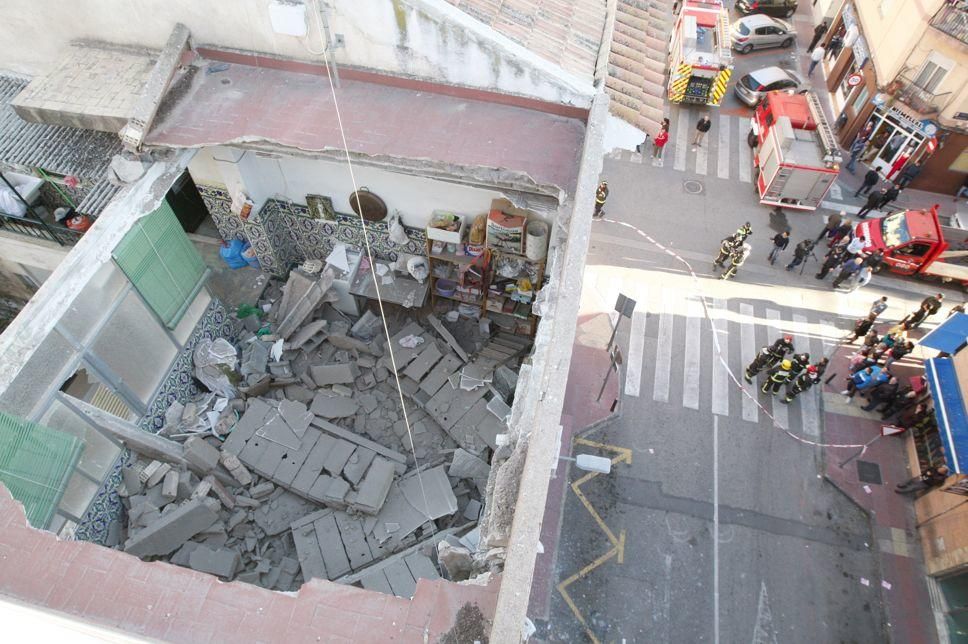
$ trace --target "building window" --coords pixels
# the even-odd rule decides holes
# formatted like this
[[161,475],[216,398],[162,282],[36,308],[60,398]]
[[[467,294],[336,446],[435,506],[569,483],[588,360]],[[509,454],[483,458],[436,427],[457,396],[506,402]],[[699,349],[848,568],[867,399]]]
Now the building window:
[[82,442],[74,436],[0,412],[0,452],[4,455],[0,468],[0,479],[8,489],[13,497],[23,504],[28,521],[36,528],[46,529],[50,523],[55,511],[67,491],[69,481],[75,474],[75,469],[83,447]]
[[932,52],[922,65],[920,70],[914,78],[914,84],[921,89],[931,94],[936,94],[944,79],[948,73],[953,67],[953,62],[934,52]]
[[863,109],[867,102],[869,97],[869,90],[867,86],[861,86],[858,91],[857,95],[853,102],[853,107],[855,114],[860,112]]
[[204,262],[186,235],[171,208],[165,200],[158,209],[135,224],[114,250],[114,259],[149,306],[167,327],[175,328],[200,288],[205,272]]

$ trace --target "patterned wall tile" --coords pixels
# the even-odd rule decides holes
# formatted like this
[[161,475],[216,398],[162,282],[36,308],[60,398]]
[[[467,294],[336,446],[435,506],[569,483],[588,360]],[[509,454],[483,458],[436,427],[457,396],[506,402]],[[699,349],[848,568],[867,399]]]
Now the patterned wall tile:
[[[155,397],[148,406],[148,410],[138,423],[140,428],[156,434],[164,427],[164,414],[174,401],[185,403],[201,393],[193,378],[192,352],[199,341],[205,339],[225,338],[236,344],[242,325],[228,312],[220,301],[214,299],[196,326],[185,347],[175,360]],[[116,491],[121,475],[121,469],[130,459],[129,451],[124,450],[96,494],[91,504],[79,523],[74,538],[104,544],[107,539],[110,525],[120,517],[123,508]]]

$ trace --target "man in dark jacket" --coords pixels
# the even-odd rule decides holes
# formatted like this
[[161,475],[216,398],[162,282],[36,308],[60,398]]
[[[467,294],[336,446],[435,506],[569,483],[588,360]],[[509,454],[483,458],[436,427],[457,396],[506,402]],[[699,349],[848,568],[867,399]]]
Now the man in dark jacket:
[[828,22],[825,20],[815,27],[812,39],[807,49],[808,54],[812,51],[827,32],[828,28]]
[[866,217],[868,213],[875,209],[879,209],[888,190],[887,188],[883,188],[878,191],[869,193],[865,204],[858,213],[858,217],[862,219]]
[[918,177],[922,169],[922,164],[919,160],[918,162],[912,163],[903,168],[898,176],[897,183],[901,188],[906,188],[914,179]]
[[866,173],[862,184],[855,193],[855,198],[860,196],[862,194],[866,194],[870,192],[872,188],[876,185],[880,177],[876,169],[871,168]]
[[781,251],[787,248],[790,235],[788,231],[784,231],[772,237],[773,247],[769,253],[768,260],[771,265],[775,264],[776,259]]
[[701,143],[704,137],[711,127],[711,121],[708,115],[704,115],[699,120],[696,127],[696,134],[693,143],[694,146],[701,146]]
[[920,475],[912,478],[905,482],[897,485],[895,492],[899,494],[909,494],[939,486],[949,477],[949,471],[946,465],[940,465],[936,467],[929,467],[922,471]]
[[892,184],[884,193],[877,207],[880,210],[882,210],[891,203],[897,199],[900,193],[900,187],[896,184]]
[[812,251],[814,246],[815,241],[807,239],[798,243],[794,250],[794,258],[786,267],[786,271],[791,271],[797,266],[804,262]]
[[846,255],[846,251],[844,247],[838,245],[830,249],[826,255],[820,270],[815,276],[818,279],[824,279],[828,273],[842,263]]
[[859,257],[854,257],[843,264],[842,268],[837,276],[834,280],[832,286],[835,290],[842,283],[859,271],[863,263],[863,259]]
[[[887,382],[879,385],[871,391],[868,404],[861,408],[865,411],[872,411],[879,412],[893,401],[899,390],[899,381],[893,374]],[[884,407],[877,411],[876,407]]]

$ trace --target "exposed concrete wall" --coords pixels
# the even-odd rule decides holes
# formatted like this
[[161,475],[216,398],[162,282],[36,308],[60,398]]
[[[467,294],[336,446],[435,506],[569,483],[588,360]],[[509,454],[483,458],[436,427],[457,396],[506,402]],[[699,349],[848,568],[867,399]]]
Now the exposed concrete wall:
[[[237,177],[257,206],[269,198],[285,199],[305,205],[307,193],[331,197],[337,212],[352,213],[349,201],[353,185],[345,162],[286,156],[271,158],[249,151],[235,161],[231,148],[204,148],[188,167],[195,182],[233,185]],[[390,212],[398,210],[405,225],[421,228],[428,224],[433,210],[448,210],[471,215],[487,212],[491,200],[505,196],[500,191],[487,189],[394,172],[354,163],[354,174],[359,187],[366,187],[384,200]]]
[[[588,107],[593,91],[590,78],[578,78],[536,55],[441,0],[328,0],[330,33],[343,35],[346,45],[335,53],[337,63],[371,68],[441,82],[523,95],[560,103]],[[194,43],[269,53],[295,59],[318,60],[322,41],[313,12],[314,0],[306,0],[307,36],[301,37],[273,33],[268,10],[275,0],[47,0],[40,5],[30,0],[4,0],[0,25],[0,40],[5,44],[0,59],[0,68],[33,75],[50,70],[69,41],[82,38],[161,49],[179,21],[190,29]]]
[[[572,353],[582,286],[582,278],[590,235],[594,195],[602,165],[605,123],[608,112],[608,97],[603,93],[596,96],[590,114],[575,199],[564,206],[570,208],[571,216],[567,223],[567,242],[560,246],[550,282],[553,292],[548,313],[542,318],[535,341],[535,352],[530,368],[521,370],[512,417],[511,433],[518,456],[511,455],[497,476],[516,479],[514,486],[500,479],[489,482],[489,487],[498,490],[509,488],[516,490],[513,519],[507,540],[503,577],[490,638],[493,642],[512,643],[520,641],[525,621],[552,464],[556,458],[560,428],[560,418]],[[506,529],[490,521],[490,532]],[[482,543],[492,535],[482,530]]]

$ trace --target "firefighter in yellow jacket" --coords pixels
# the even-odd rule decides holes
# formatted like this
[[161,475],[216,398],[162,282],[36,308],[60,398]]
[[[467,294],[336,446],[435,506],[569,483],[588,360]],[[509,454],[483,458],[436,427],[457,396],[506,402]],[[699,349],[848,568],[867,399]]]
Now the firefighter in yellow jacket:
[[604,206],[609,193],[608,186],[606,181],[602,181],[599,185],[596,191],[596,196],[595,209],[592,217],[596,219],[604,217]]

